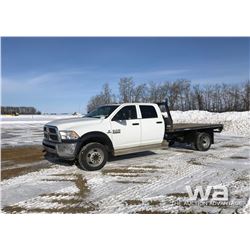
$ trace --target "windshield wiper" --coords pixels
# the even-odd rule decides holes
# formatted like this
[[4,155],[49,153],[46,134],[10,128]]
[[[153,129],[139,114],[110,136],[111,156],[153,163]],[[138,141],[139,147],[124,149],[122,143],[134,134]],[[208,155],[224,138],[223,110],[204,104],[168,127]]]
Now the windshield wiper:
[[97,116],[99,115],[95,116],[87,116],[87,115],[84,117],[91,118],[95,118],[99,119],[103,116]]

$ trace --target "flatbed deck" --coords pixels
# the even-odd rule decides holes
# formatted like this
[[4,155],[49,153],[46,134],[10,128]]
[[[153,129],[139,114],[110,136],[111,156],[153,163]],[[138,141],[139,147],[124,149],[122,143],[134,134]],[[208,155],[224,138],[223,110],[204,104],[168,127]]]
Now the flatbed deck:
[[209,124],[191,123],[176,123],[178,124],[173,124],[172,127],[166,127],[166,133],[172,133],[186,131],[190,131],[194,130],[198,131],[199,130],[211,129],[215,132],[221,132],[222,128],[223,130],[223,125],[221,124]]

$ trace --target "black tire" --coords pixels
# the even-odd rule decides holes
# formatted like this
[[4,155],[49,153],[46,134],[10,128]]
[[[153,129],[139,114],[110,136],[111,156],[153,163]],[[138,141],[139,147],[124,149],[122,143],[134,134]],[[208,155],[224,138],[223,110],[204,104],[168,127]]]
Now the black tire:
[[[195,141],[191,142],[190,147],[191,145],[192,150],[198,150],[197,146],[196,145],[196,140],[193,140]],[[196,138],[196,137],[195,136],[195,138]]]
[[107,161],[108,157],[108,154],[106,149],[105,146],[99,143],[92,142],[94,143],[89,143],[84,146],[83,146],[78,155],[78,163],[77,165],[80,169],[90,171],[94,171],[102,169],[105,165]]
[[196,149],[200,151],[205,151],[209,150],[210,147],[212,143],[212,139],[210,135],[210,134],[203,132],[199,132],[201,133],[197,133],[194,144]]
[[196,147],[196,142],[195,141],[191,143],[191,149],[194,150],[198,150],[197,145]]
[[170,147],[174,145],[175,141],[171,140],[170,142],[169,140],[169,147]]

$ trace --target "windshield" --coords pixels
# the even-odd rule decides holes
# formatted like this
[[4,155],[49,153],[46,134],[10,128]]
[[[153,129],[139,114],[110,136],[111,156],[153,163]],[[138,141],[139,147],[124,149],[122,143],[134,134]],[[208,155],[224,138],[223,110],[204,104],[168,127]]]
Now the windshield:
[[111,105],[109,106],[103,106],[99,107],[96,109],[88,113],[85,117],[89,117],[98,118],[103,117],[107,118],[119,105]]

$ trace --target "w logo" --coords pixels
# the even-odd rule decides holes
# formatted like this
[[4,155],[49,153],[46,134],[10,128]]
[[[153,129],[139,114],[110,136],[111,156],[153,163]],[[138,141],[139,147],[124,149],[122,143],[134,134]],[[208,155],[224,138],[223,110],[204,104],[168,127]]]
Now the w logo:
[[192,190],[191,186],[186,186],[186,189],[189,196],[190,200],[195,201],[199,198],[203,201],[206,201],[210,199],[214,201],[228,201],[228,190],[226,187],[221,185],[216,185],[218,186],[207,186],[204,190],[202,186],[195,186],[197,187],[193,190]]

